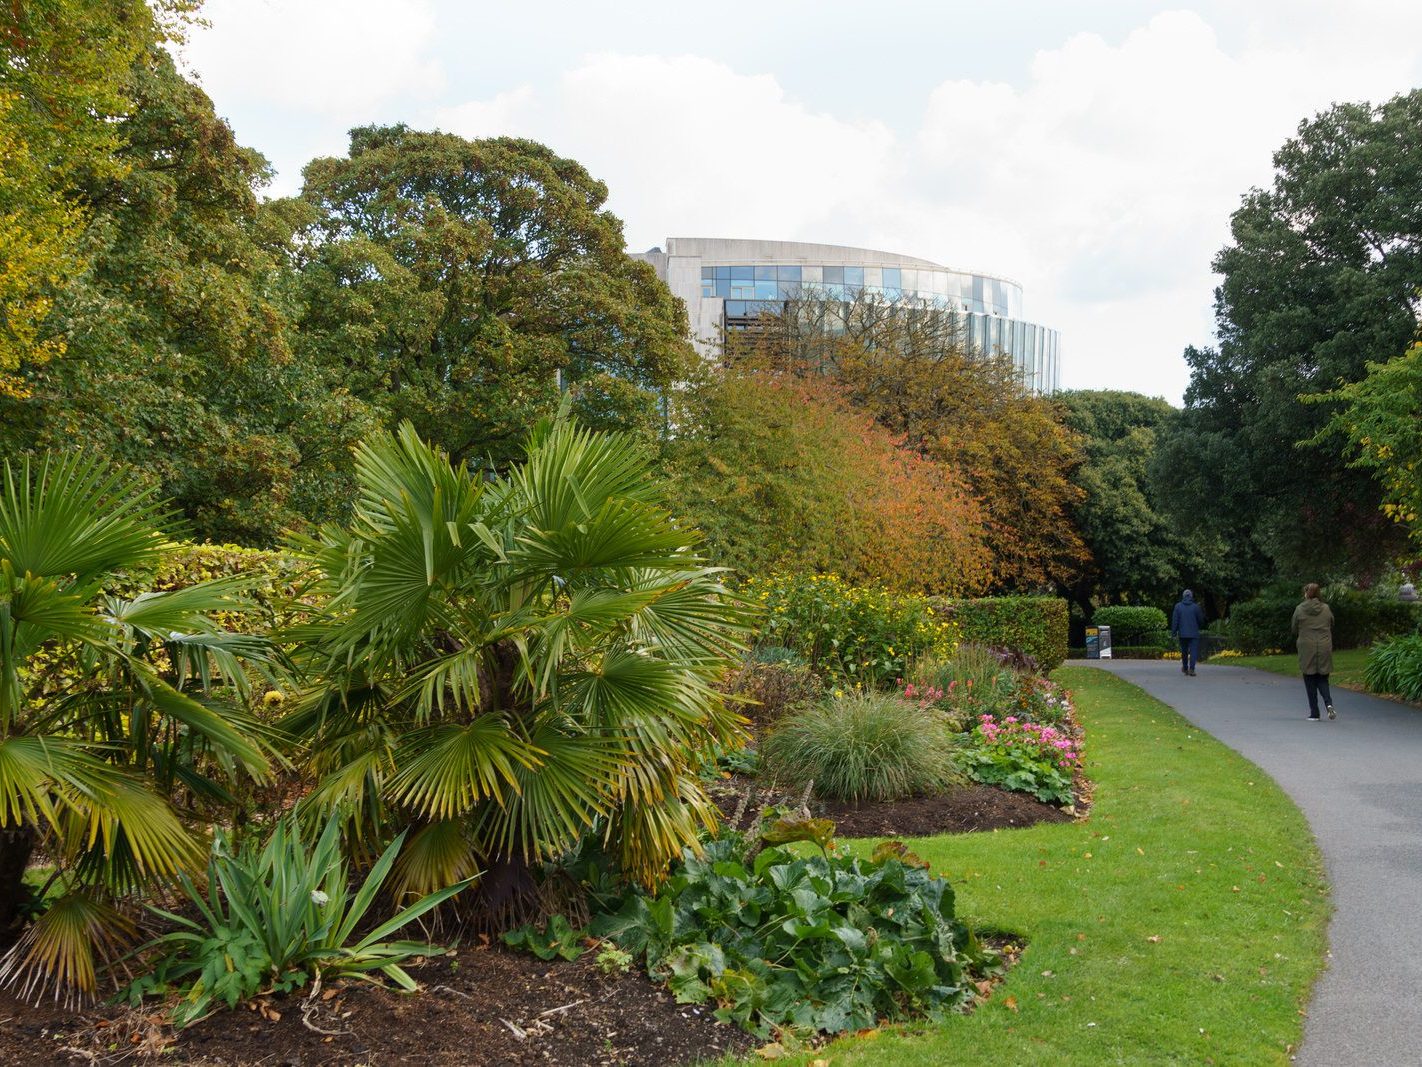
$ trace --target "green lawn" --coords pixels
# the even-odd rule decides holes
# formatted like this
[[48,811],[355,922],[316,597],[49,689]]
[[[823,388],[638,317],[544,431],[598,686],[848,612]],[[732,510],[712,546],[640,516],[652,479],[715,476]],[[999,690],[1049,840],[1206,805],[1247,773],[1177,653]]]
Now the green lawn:
[[[1363,674],[1368,648],[1339,650],[1333,652],[1333,671],[1330,677],[1332,683],[1349,688],[1364,689]],[[1223,658],[1213,661],[1223,665],[1252,667],[1291,677],[1301,677],[1296,653],[1289,652],[1280,654]]]
[[1285,1063],[1302,1030],[1301,1008],[1323,963],[1328,900],[1318,853],[1301,813],[1264,773],[1128,683],[1088,668],[1068,668],[1053,674],[1074,690],[1087,732],[1089,770],[1098,784],[1093,812],[1087,822],[918,840],[911,845],[957,886],[959,912],[976,927],[1014,932],[1028,942],[1023,957],[993,997],[972,1014],[914,1033],[891,1031],[845,1039],[800,1058],[836,1064],[940,1065],[944,1064]]

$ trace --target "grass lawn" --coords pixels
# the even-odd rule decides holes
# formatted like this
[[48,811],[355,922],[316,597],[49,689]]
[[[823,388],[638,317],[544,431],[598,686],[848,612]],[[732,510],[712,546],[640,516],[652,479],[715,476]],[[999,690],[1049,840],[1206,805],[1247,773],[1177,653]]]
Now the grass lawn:
[[1020,934],[1027,950],[992,999],[971,1014],[911,1033],[887,1030],[845,1039],[798,1058],[800,1063],[923,1065],[961,1064],[1284,1063],[1302,1031],[1302,1006],[1322,965],[1329,908],[1319,855],[1301,813],[1261,771],[1128,683],[1089,668],[1066,668],[1053,674],[1073,690],[1087,733],[1087,757],[1097,787],[1094,811],[1086,822],[916,840],[911,845],[957,886],[959,912],[975,926]]
[[[1337,650],[1333,652],[1333,671],[1330,677],[1332,683],[1345,687],[1360,690],[1364,689],[1363,674],[1368,648]],[[1223,658],[1213,661],[1223,665],[1252,667],[1295,678],[1300,677],[1297,654],[1291,653]]]

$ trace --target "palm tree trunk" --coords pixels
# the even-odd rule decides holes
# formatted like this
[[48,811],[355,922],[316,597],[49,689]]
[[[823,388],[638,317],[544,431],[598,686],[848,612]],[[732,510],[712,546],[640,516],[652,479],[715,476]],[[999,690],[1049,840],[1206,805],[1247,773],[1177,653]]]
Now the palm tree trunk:
[[0,829],[0,945],[8,942],[15,926],[20,907],[25,895],[23,877],[34,847],[35,835],[32,826],[21,824],[13,827]]

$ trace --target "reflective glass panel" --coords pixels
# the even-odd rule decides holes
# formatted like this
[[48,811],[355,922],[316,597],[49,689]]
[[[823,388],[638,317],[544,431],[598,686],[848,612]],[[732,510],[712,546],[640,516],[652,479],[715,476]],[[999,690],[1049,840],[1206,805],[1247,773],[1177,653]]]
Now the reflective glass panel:
[[802,274],[800,266],[785,266],[783,265],[778,268],[778,277],[780,281],[785,282],[785,281],[798,282],[802,280]]
[[756,266],[754,269],[754,277],[756,281],[776,280],[776,267],[772,265],[769,266]]
[[864,284],[871,287],[880,287],[884,284],[882,267],[863,267],[864,279]]
[[841,266],[825,266],[823,269],[823,281],[826,283],[843,283],[844,279],[844,268]]
[[901,286],[905,291],[915,292],[920,288],[919,283],[919,272],[917,269],[905,268],[901,268]]
[[806,265],[801,268],[802,272],[802,282],[809,284],[819,284],[824,280],[822,276],[822,267]]
[[715,272],[715,276],[717,280],[729,280],[731,276],[729,266],[718,266],[714,268]]
[[827,282],[824,286],[826,297],[830,299],[843,300],[845,297],[845,286],[842,284]]
[[715,276],[715,267],[701,267],[701,277],[703,281],[708,280],[714,280]]
[[844,280],[846,284],[861,286],[865,283],[864,271],[863,267],[847,266],[843,268],[844,274]]
[[883,285],[887,288],[892,288],[896,289],[902,287],[901,272],[900,268],[890,267],[885,267],[882,269],[883,279]]
[[773,280],[763,280],[757,279],[754,286],[755,294],[755,298],[763,300],[772,300],[776,298],[778,294],[778,288],[777,283]]
[[715,284],[715,295],[721,298],[725,298],[731,296],[730,288],[731,288],[729,279],[718,279]]
[[754,281],[754,267],[747,265],[734,265],[730,267],[730,276],[733,281],[735,280]]
[[738,300],[728,300],[725,304],[725,313],[728,317],[737,318],[744,317],[746,313],[746,302]]

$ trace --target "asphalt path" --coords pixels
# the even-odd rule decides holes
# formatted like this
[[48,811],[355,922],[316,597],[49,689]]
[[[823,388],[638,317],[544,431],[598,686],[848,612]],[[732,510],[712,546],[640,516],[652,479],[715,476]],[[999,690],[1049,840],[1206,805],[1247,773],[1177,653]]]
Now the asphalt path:
[[1334,686],[1337,721],[1308,722],[1304,682],[1252,669],[1202,663],[1195,678],[1183,675],[1177,662],[1119,660],[1076,663],[1104,669],[1137,685],[1260,766],[1278,782],[1304,812],[1324,855],[1335,909],[1329,929],[1330,959],[1312,997],[1296,1062],[1319,1067],[1422,1065],[1422,710]]

